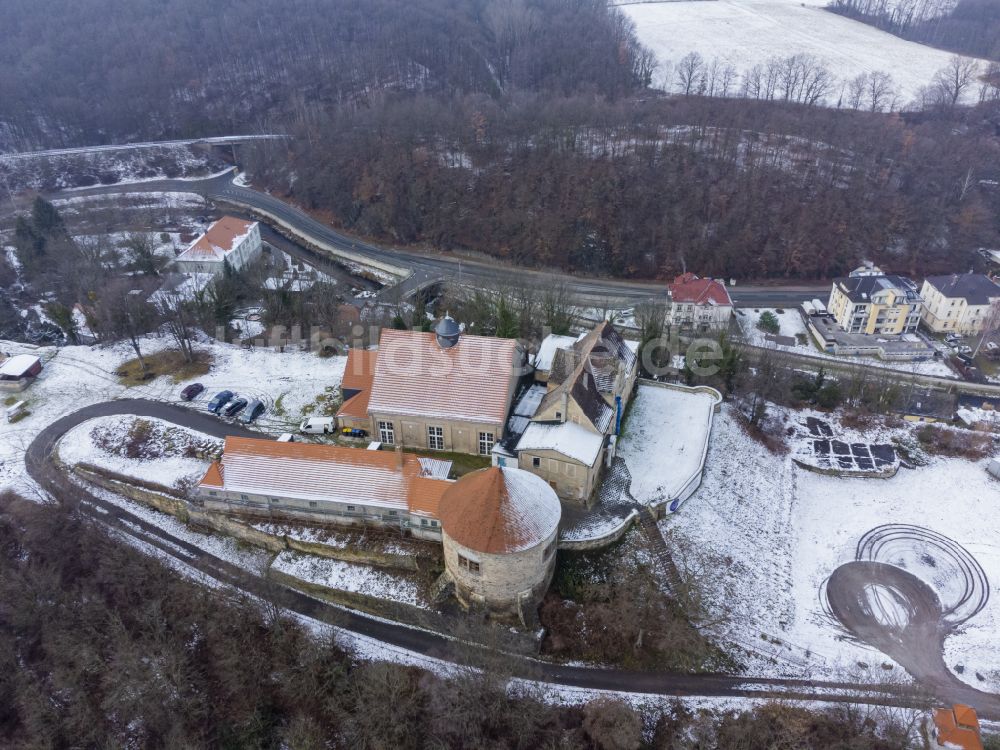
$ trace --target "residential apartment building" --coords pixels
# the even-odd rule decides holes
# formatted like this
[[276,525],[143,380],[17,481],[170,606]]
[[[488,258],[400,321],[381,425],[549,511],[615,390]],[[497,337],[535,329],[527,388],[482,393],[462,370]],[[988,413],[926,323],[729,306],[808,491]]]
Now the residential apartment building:
[[921,297],[924,303],[922,321],[929,330],[936,333],[955,333],[959,335],[973,335],[982,333],[988,323],[995,325],[1000,321],[994,320],[994,307],[1000,304],[1000,286],[983,274],[968,273],[926,278],[921,289]]
[[873,275],[865,274],[836,279],[833,283],[827,309],[842,329],[849,333],[894,335],[916,331],[921,320],[922,302],[914,283],[908,279],[894,275]]

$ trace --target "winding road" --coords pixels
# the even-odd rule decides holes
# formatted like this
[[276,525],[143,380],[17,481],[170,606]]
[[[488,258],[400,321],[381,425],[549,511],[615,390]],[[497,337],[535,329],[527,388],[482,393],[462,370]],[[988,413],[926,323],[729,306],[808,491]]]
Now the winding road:
[[[584,277],[567,274],[563,271],[545,272],[517,267],[494,260],[469,259],[446,253],[418,252],[375,244],[340,232],[314,218],[304,211],[269,194],[234,183],[232,172],[202,180],[163,180],[80,189],[49,195],[56,198],[159,192],[180,192],[195,193],[209,200],[229,203],[258,212],[271,223],[281,226],[308,243],[348,260],[371,263],[396,270],[398,275],[405,276],[398,291],[405,295],[424,286],[443,281],[480,286],[503,284],[522,285],[527,277],[542,284],[551,283],[553,272],[561,278],[581,303],[601,307],[607,305],[625,307],[665,294],[665,286],[662,282],[630,281]],[[808,298],[828,294],[829,285],[816,283],[774,287],[752,286],[731,288],[731,296],[737,306],[793,306]]]
[[[96,417],[121,415],[157,418],[219,438],[229,435],[262,436],[237,425],[227,424],[203,412],[168,403],[142,399],[122,399],[87,406],[48,425],[29,445],[25,457],[28,474],[55,499],[79,498],[78,510],[99,523],[158,548],[161,553],[224,584],[278,604],[286,610],[383,643],[429,657],[455,663],[467,663],[469,649],[481,647],[457,643],[442,635],[371,617],[322,602],[221,559],[118,506],[82,489],[55,465],[52,455],[60,438],[76,426]],[[908,707],[925,707],[928,698],[922,690],[905,686],[814,681],[802,679],[758,678],[713,674],[692,674],[567,666],[511,655],[506,665],[514,676],[552,686],[626,692],[664,696],[772,698],[839,703],[860,703]],[[951,684],[935,696],[940,700],[965,702],[977,708],[985,719],[1000,719],[1000,698]]]

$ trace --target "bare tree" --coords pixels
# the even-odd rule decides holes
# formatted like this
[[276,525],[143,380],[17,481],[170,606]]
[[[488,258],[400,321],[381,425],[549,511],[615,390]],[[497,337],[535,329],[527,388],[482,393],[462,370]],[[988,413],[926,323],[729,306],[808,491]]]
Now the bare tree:
[[698,52],[691,52],[682,58],[677,67],[676,72],[678,85],[682,94],[686,96],[697,95],[704,92],[705,84],[705,61]]
[[155,328],[157,321],[157,313],[155,307],[149,300],[149,289],[138,286],[134,279],[123,278],[112,281],[101,294],[96,307],[96,314],[100,330],[106,338],[128,340],[134,350],[144,373],[148,367],[141,351],[140,338]]
[[950,109],[954,109],[970,87],[974,85],[980,74],[980,68],[977,60],[956,55],[951,58],[946,66],[935,74],[932,85],[938,105]]
[[194,362],[194,352],[192,339],[195,332],[196,316],[193,304],[179,295],[173,294],[160,294],[155,299],[155,307],[167,330],[178,346],[187,362]]

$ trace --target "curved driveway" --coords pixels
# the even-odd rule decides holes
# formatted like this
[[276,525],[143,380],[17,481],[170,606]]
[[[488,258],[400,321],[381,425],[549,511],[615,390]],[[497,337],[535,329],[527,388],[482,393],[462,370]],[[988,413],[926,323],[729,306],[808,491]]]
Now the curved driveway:
[[[466,643],[459,648],[451,639],[436,633],[404,626],[333,606],[277,584],[227,562],[89,492],[78,506],[82,513],[156,547],[169,556],[221,582],[276,603],[290,611],[414,653],[458,663],[465,663],[470,646]],[[919,690],[902,687],[773,678],[749,678],[729,675],[644,672],[559,665],[511,655],[507,665],[515,676],[559,686],[671,696],[728,696],[878,704],[900,706],[923,706]],[[57,420],[44,429],[29,446],[25,458],[29,474],[55,498],[78,498],[82,492],[51,462],[51,455],[60,438],[70,429],[90,419],[103,416],[131,415],[157,418],[220,438],[230,435],[261,436],[242,427],[223,422],[205,413],[171,404],[140,399],[128,399],[94,404]],[[984,694],[968,689],[973,695],[951,691],[938,697],[948,700],[964,700],[979,708],[985,718],[1000,718],[1000,706],[986,700]]]

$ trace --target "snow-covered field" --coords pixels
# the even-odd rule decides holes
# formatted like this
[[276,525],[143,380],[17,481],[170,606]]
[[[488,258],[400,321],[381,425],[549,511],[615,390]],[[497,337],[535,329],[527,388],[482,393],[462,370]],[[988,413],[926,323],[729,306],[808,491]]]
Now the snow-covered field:
[[[938,458],[913,470],[902,470],[892,479],[850,479],[820,476],[795,467],[789,457],[776,457],[746,435],[727,406],[715,422],[703,484],[678,513],[661,522],[664,531],[676,541],[679,564],[699,571],[711,607],[729,618],[721,637],[753,651],[779,653],[778,663],[757,662],[750,667],[756,672],[857,674],[862,663],[874,669],[891,661],[879,652],[845,639],[839,627],[824,614],[820,592],[822,584],[838,566],[855,559],[856,547],[863,534],[883,524],[911,524],[947,536],[966,549],[984,570],[994,592],[1000,580],[1000,482],[989,478],[983,462]],[[980,688],[1000,689],[1000,645],[994,636],[1000,626],[1000,603],[995,596],[946,643],[946,660],[950,667],[964,666],[961,678]],[[911,573],[923,577],[946,599],[948,582],[934,576],[934,567],[908,566]],[[898,665],[891,673],[894,679],[905,679]]]
[[675,496],[695,474],[701,470],[705,442],[710,431],[715,398],[705,393],[684,391],[650,385],[641,385],[635,398],[619,448],[619,454],[625,461],[631,475],[631,494],[639,503],[650,504]]
[[[204,376],[176,384],[168,377],[161,377],[134,388],[121,385],[114,373],[122,363],[135,357],[127,343],[104,347],[77,346],[37,348],[13,342],[0,342],[0,349],[12,354],[31,353],[41,357],[44,363],[42,375],[19,397],[27,401],[30,416],[14,424],[0,423],[0,489],[16,488],[32,496],[37,490],[26,474],[23,461],[24,451],[38,433],[56,419],[90,404],[121,398],[148,398],[180,403],[179,394],[186,383],[196,380],[207,386],[200,399],[189,404],[190,408],[204,408],[205,401],[220,390],[229,389],[247,398],[261,398],[269,409],[257,424],[266,433],[284,432],[299,421],[303,410],[319,396],[328,394],[327,388],[339,388],[346,357],[320,358],[312,352],[280,352],[263,348],[248,350],[225,344],[203,343],[198,347],[210,349],[214,359],[211,371]],[[148,354],[172,347],[171,339],[150,337],[143,340],[143,353]]]
[[635,22],[640,41],[656,54],[661,67],[655,74],[661,82],[666,75],[669,89],[675,88],[674,68],[685,55],[697,51],[709,64],[714,59],[731,64],[739,74],[774,57],[785,57],[802,53],[813,55],[823,63],[838,80],[827,103],[836,106],[844,82],[864,73],[888,72],[900,90],[900,104],[904,106],[915,98],[921,88],[929,84],[937,71],[948,63],[951,53],[902,39],[868,25],[825,11],[826,0],[694,0],[690,2],[642,3],[622,6],[622,10]]

